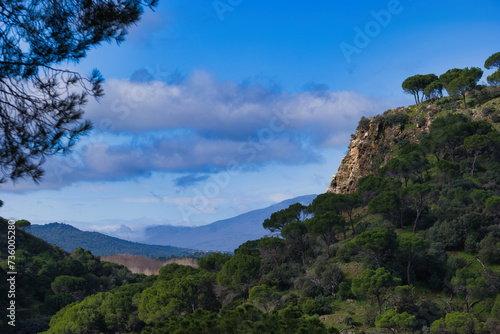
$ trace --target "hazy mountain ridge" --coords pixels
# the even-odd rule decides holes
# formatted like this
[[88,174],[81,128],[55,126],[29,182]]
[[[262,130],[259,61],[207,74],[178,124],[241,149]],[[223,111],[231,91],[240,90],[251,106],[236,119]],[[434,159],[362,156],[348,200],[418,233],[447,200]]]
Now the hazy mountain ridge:
[[290,204],[299,203],[306,205],[310,204],[317,195],[305,195],[280,202],[263,209],[254,210],[229,219],[220,220],[210,224],[198,227],[184,227],[165,225],[148,227],[145,231],[145,242],[149,244],[170,245],[205,250],[232,251],[245,241],[258,239],[269,234],[269,231],[263,228],[262,224],[265,219],[270,217],[271,213],[287,208]]
[[96,256],[104,256],[120,254],[140,255],[150,257],[160,257],[183,256],[196,252],[195,250],[163,245],[148,245],[124,240],[106,235],[96,232],[82,231],[68,224],[56,223],[42,225],[32,225],[26,229],[26,231],[50,243],[55,244],[68,252],[72,252],[79,247],[89,250]]
[[300,202],[305,205],[309,205],[317,195],[305,195],[280,202],[265,208],[251,211],[232,218],[217,221],[208,225],[193,227],[166,225],[148,226],[140,233],[136,233],[137,240],[124,240],[111,235],[114,233],[83,231],[69,224],[55,223],[43,225],[33,225],[26,230],[32,234],[58,246],[69,252],[79,247],[90,250],[95,255],[104,256],[120,254],[140,255],[148,257],[165,257],[190,255],[198,250],[209,251],[224,251],[231,252],[241,244],[249,240],[258,239],[270,233],[262,227],[263,221],[276,211],[282,210],[292,204]]

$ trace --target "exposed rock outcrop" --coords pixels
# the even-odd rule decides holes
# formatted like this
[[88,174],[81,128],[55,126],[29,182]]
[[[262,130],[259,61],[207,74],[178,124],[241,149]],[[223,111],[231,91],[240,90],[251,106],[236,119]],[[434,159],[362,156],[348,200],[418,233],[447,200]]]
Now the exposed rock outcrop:
[[[367,119],[361,120],[356,132],[352,137],[347,155],[342,160],[337,172],[333,176],[326,193],[351,193],[356,191],[359,178],[371,174],[376,174],[378,169],[390,160],[403,142],[418,142],[424,133],[428,132],[432,122],[438,115],[447,112],[434,105],[425,105],[421,106],[413,106],[386,111],[384,114]],[[466,113],[474,119],[481,119],[489,121],[498,126],[484,110],[488,108],[496,110],[495,114],[500,111],[500,98],[496,98]]]
[[[370,119],[366,126],[359,125],[357,131],[352,137],[347,155],[342,160],[337,173],[333,176],[327,192],[334,193],[351,193],[357,191],[357,182],[359,178],[376,172],[378,168],[389,161],[391,157],[391,153],[396,143],[402,140],[416,141],[419,133],[428,129],[431,121],[426,119],[424,124],[418,123],[420,119],[412,120],[410,125],[402,126],[400,124],[388,125],[384,125],[384,120],[379,116]],[[388,115],[403,112],[399,109],[387,111],[384,115]],[[412,129],[405,131],[404,127]],[[426,114],[430,116],[431,112]]]

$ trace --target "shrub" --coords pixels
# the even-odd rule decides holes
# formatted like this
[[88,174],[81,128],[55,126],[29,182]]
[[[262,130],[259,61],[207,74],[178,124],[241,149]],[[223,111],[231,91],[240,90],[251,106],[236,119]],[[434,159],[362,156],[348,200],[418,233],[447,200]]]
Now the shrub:
[[338,291],[336,295],[336,299],[337,298],[341,301],[343,301],[349,299],[354,298],[354,296],[351,290],[351,282],[349,281],[345,281],[341,283],[340,283]]
[[500,114],[496,113],[492,115],[491,118],[494,123],[500,123]]
[[482,115],[486,117],[495,112],[495,108],[493,106],[489,105],[489,106],[484,107],[482,111]]
[[370,120],[367,118],[363,116],[359,122],[357,129],[357,131],[367,131],[369,130]]
[[499,237],[498,239],[492,231],[480,242],[480,246],[479,257],[480,259],[488,264],[500,264],[500,252],[499,248],[500,242]]

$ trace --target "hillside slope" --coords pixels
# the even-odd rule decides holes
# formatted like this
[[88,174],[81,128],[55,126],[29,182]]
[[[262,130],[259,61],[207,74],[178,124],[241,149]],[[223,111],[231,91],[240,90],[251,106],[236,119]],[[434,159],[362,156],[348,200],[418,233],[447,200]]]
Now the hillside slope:
[[[0,332],[7,334],[14,333],[18,334],[39,333],[48,329],[51,317],[65,306],[82,300],[89,295],[107,291],[123,285],[141,282],[144,276],[133,274],[123,266],[104,261],[89,252],[80,248],[75,250],[71,254],[19,228],[8,228],[8,221],[0,217],[0,295],[0,305],[1,309]],[[10,247],[13,235],[15,239],[15,256],[7,251]],[[7,309],[13,302],[15,307],[14,314]],[[15,318],[15,326],[7,324]]]

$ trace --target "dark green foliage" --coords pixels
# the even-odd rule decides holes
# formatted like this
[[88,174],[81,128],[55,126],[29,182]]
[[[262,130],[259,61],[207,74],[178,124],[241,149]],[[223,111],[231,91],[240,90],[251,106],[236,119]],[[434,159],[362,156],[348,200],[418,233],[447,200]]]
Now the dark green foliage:
[[52,315],[67,305],[68,305],[75,301],[74,297],[69,294],[57,294],[53,295],[47,295],[42,306],[40,306],[40,313],[47,315]]
[[500,86],[500,69],[499,69],[487,77],[487,80],[490,85],[495,86]]
[[492,115],[491,114],[491,118],[494,123],[500,123],[500,114],[496,113]]
[[330,246],[336,239],[335,234],[341,232],[344,234],[344,239],[346,239],[345,234],[345,221],[344,217],[340,216],[333,212],[327,212],[329,213],[320,214],[316,215],[312,218],[306,221],[306,225],[308,230],[312,233],[319,236],[322,240],[324,244],[326,250],[329,255],[330,253]]
[[301,221],[303,217],[306,207],[299,203],[291,205],[286,209],[273,213],[270,218],[266,219],[263,223],[263,227],[270,230],[272,232],[281,231],[281,229],[290,223]]
[[374,229],[361,233],[355,238],[354,243],[362,255],[372,260],[376,263],[377,268],[381,268],[385,260],[395,248],[397,244],[395,234],[383,228],[374,228]]
[[413,233],[416,233],[417,226],[420,218],[423,212],[436,200],[437,196],[434,188],[429,184],[421,184],[417,183],[409,186],[406,190],[406,200],[409,204],[415,211],[416,216],[413,225]]
[[415,326],[416,320],[415,316],[413,316],[405,312],[401,313],[397,313],[392,310],[390,310],[381,315],[377,316],[375,324],[377,328],[384,328],[389,329],[392,331],[404,329],[411,329]]
[[489,57],[485,62],[484,66],[486,69],[490,69],[493,67],[500,68],[500,52],[497,52]]
[[418,259],[429,246],[428,242],[422,237],[418,235],[412,234],[401,234],[397,236],[398,252],[398,256],[404,259],[407,263],[407,282],[409,286],[411,284],[410,271],[412,263]]
[[175,278],[181,278],[190,275],[198,274],[199,270],[193,267],[180,265],[176,263],[171,263],[173,264],[168,264],[161,268],[159,272],[158,279],[158,280],[162,280],[166,281],[171,280]]
[[401,191],[385,191],[375,196],[369,203],[368,206],[369,212],[374,214],[379,213],[383,215],[387,219],[394,223],[395,219],[399,217],[400,222],[402,223],[402,211],[403,196]]
[[354,296],[351,290],[351,282],[349,281],[345,281],[339,284],[339,286],[338,291],[336,295],[337,298],[342,301],[353,298]]
[[[326,193],[317,196],[308,208],[308,211],[317,215],[334,213],[338,216],[344,215],[348,217],[354,235],[356,233],[354,228],[353,211],[361,205],[363,201],[360,195],[356,194],[338,194]],[[332,216],[333,220],[337,221],[336,225],[342,225],[340,221]],[[345,229],[342,231],[344,234],[344,239],[346,239]]]
[[409,121],[409,117],[407,113],[401,112],[390,112],[392,113],[387,113],[382,115],[376,116],[375,120],[381,125],[382,129],[399,125],[402,130]]
[[455,96],[462,95],[463,97],[465,110],[467,107],[465,96],[465,93],[475,88],[478,81],[482,78],[483,72],[480,68],[472,67],[473,68],[458,69],[448,70],[445,74],[441,75],[439,79],[443,84],[445,88],[450,96]]
[[479,244],[479,252],[478,257],[483,261],[488,264],[500,264],[500,240],[499,233],[490,232]]
[[415,75],[408,78],[402,83],[402,87],[405,92],[414,95],[415,101],[417,105],[423,102],[423,98],[420,97],[420,93],[423,93],[425,96],[425,89],[431,84],[436,81],[438,81],[438,77],[434,74],[429,74],[427,75]]
[[435,321],[431,326],[430,331],[432,334],[451,333],[467,333],[484,334],[488,333],[486,323],[480,321],[473,315],[465,313],[457,312],[450,312],[445,317]]
[[491,295],[497,292],[496,288],[490,277],[486,274],[479,272],[468,267],[464,267],[456,271],[455,275],[451,280],[452,291],[463,298],[463,311],[469,313],[473,307],[482,302],[484,297]]
[[[106,291],[123,284],[137,282],[141,280],[140,276],[130,273],[125,267],[101,261],[89,252],[80,248],[69,254],[57,247],[49,244],[23,231],[21,225],[16,231],[16,268],[18,272],[16,279],[16,308],[27,310],[19,315],[19,325],[17,329],[21,332],[29,327],[37,328],[36,332],[42,332],[48,328],[48,323],[45,315],[53,315],[62,308],[76,300],[80,300],[89,295],[101,291]],[[7,221],[0,217],[0,245],[3,249],[7,249],[6,241]],[[6,253],[2,252],[2,278],[6,279],[5,274],[7,270]],[[3,303],[1,309],[5,309]]]
[[273,286],[281,291],[286,290],[293,286],[293,284],[296,278],[302,276],[304,273],[304,267],[303,267],[297,263],[284,263],[278,267],[274,268],[265,275],[261,277],[261,282],[268,284]]
[[320,277],[320,284],[323,290],[323,295],[330,295],[335,296],[335,292],[337,292],[340,284],[344,281],[345,276],[341,269],[337,265],[333,264],[321,269],[323,270],[319,271],[318,269],[316,275]]
[[310,315],[310,316],[328,314],[332,312],[331,302],[331,298],[326,298],[321,296],[317,296],[314,298],[306,296],[307,297],[302,297],[298,299],[297,305],[301,310],[303,314]]
[[496,320],[500,321],[500,295],[499,293],[496,297],[495,302],[491,310],[491,317]]
[[437,100],[443,97],[442,91],[444,87],[442,83],[438,80],[436,80],[432,82],[427,86],[426,87],[423,92],[424,96],[429,100]]
[[291,223],[290,223],[283,228],[281,232],[282,237],[284,237],[290,246],[290,248],[298,254],[299,254],[302,260],[302,264],[305,265],[306,263],[306,253],[309,247],[307,236],[307,228],[304,222],[296,221]]
[[389,291],[401,282],[400,278],[393,277],[387,269],[383,268],[379,268],[375,271],[369,269],[366,270],[359,276],[353,279],[351,290],[357,297],[374,298],[378,304],[379,308],[379,314],[382,314],[382,306],[387,300],[387,296]]
[[215,295],[213,286],[215,282],[214,275],[201,272],[192,274],[184,273],[176,273],[173,278],[167,280],[163,279],[159,280],[141,293],[140,302],[138,308],[138,318],[148,324],[164,320],[171,316],[194,312],[197,308],[201,308],[214,311],[218,311],[219,305]]
[[18,219],[15,223],[15,226],[23,230],[27,227],[28,227],[32,224],[27,220],[23,219],[19,220]]
[[481,112],[484,117],[485,115],[485,117],[490,115],[496,111],[496,109],[491,105],[489,106],[487,106],[483,108],[482,112]]
[[370,175],[360,178],[358,184],[358,193],[361,197],[364,203],[367,204],[378,194],[384,191],[393,191],[397,190],[401,187],[401,183],[399,180],[392,178],[383,178],[370,174]]
[[265,237],[260,239],[259,249],[261,254],[262,264],[263,268],[271,266],[275,267],[279,267],[285,260],[286,242],[282,239],[278,237]]
[[55,278],[51,285],[52,290],[57,294],[69,294],[75,299],[80,299],[86,294],[86,290],[87,282],[84,278],[72,276],[61,275]]
[[50,324],[50,328],[47,333],[70,333],[74,332],[78,333],[93,332],[137,332],[143,325],[134,312],[137,308],[132,301],[132,298],[144,288],[135,283],[119,288],[105,294],[101,293],[87,297],[81,303],[66,306],[51,319]]
[[359,122],[357,129],[357,131],[367,131],[369,130],[370,120],[367,118],[363,116],[362,117]]
[[260,267],[260,259],[258,256],[254,256],[243,254],[237,254],[225,263],[221,271],[217,275],[217,284],[230,287],[237,290],[248,291],[250,284],[258,279]]
[[322,287],[317,280],[316,280],[311,277],[307,277],[307,276],[302,279],[297,281],[295,287],[299,290],[300,296],[305,297],[313,298],[318,296],[323,295],[323,291]]
[[201,258],[198,262],[199,267],[204,270],[212,272],[217,272],[221,270],[223,265],[228,261],[231,259],[230,255],[223,253],[213,253]]
[[278,299],[278,294],[270,287],[264,284],[258,285],[250,289],[248,301],[254,305],[258,308],[264,310],[262,311],[268,312],[276,306]]
[[[486,103],[500,96],[500,87],[493,85],[487,86],[483,86],[479,85],[472,90],[467,93],[467,97],[471,101],[467,104],[471,107],[480,107]],[[497,72],[493,73],[494,74]]]
[[301,313],[292,307],[284,309],[278,313],[264,313],[251,305],[247,304],[237,308],[236,310],[230,311],[223,316],[202,310],[197,310],[195,313],[185,317],[172,317],[164,322],[158,323],[153,327],[147,328],[142,333],[179,334],[194,334],[205,333],[209,334],[230,333],[278,333],[303,334],[301,333],[321,334],[332,333],[316,318],[305,319],[301,317]]
[[423,172],[428,168],[429,162],[418,145],[408,144],[403,147],[399,156],[390,160],[386,165],[379,169],[379,175],[383,177],[387,176],[396,178],[403,182],[405,188],[406,188],[410,179],[422,179]]
[[356,254],[357,250],[356,246],[353,242],[349,242],[339,247],[336,254],[337,259],[342,262],[350,262],[352,256]]

